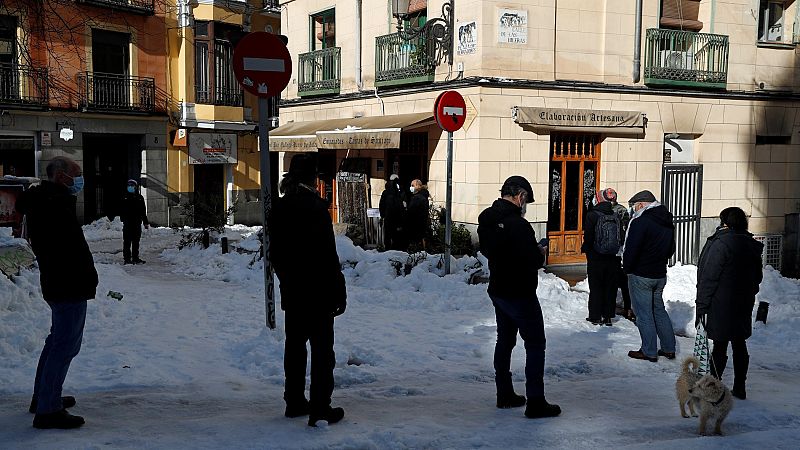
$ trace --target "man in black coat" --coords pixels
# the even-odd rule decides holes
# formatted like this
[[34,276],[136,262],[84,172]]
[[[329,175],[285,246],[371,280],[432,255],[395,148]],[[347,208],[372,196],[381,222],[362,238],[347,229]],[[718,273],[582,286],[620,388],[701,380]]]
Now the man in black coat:
[[[632,212],[624,247],[623,258],[623,269],[628,276],[630,293],[637,326],[642,342],[639,350],[629,352],[628,357],[657,362],[660,355],[674,360],[676,344],[673,327],[663,302],[663,290],[666,284],[667,262],[675,250],[675,231],[671,213],[659,203],[650,191],[645,190],[638,193],[629,199]],[[657,348],[660,340],[661,348]]]
[[743,210],[731,206],[720,213],[720,225],[715,232],[707,241],[701,253],[698,265],[696,308],[697,320],[704,322],[708,337],[713,341],[711,372],[721,380],[727,361],[728,342],[732,343],[734,375],[732,394],[741,400],[746,398],[745,384],[749,363],[746,341],[752,334],[752,313],[763,274],[761,256],[764,244],[757,242],[748,231],[747,218]]
[[426,185],[422,184],[421,180],[416,179],[412,181],[410,188],[412,195],[409,201],[406,215],[407,217],[406,233],[411,249],[410,251],[422,250],[426,249],[426,240],[429,234],[430,222],[429,199],[430,195]]
[[[586,320],[596,325],[612,326],[612,319],[615,315],[619,263],[617,257],[620,245],[621,224],[613,209],[612,198],[616,201],[616,194],[611,188],[598,191],[592,200],[592,206],[584,220],[584,241],[580,250],[587,255],[587,272],[590,291],[588,303],[589,315]],[[599,220],[604,220],[604,229],[617,227],[616,232],[597,235],[596,230]]]
[[386,184],[385,189],[381,195],[379,206],[380,214],[383,220],[384,238],[384,244],[386,249],[395,250],[407,250],[407,244],[404,235],[405,207],[401,196],[399,180],[397,174],[392,174]]
[[[331,408],[331,397],[334,385],[333,372],[335,364],[334,345],[334,318],[344,312],[346,307],[346,287],[336,249],[332,223],[326,202],[316,193],[316,159],[313,155],[299,154],[292,159],[289,171],[281,182],[280,190],[285,196],[276,199],[268,221],[271,244],[270,260],[280,281],[281,307],[285,313],[285,328],[286,336],[284,357],[286,417],[310,416],[308,424],[315,427],[318,420],[326,420],[329,424],[340,421],[344,415],[343,408]],[[310,403],[304,396],[308,341],[311,348],[311,368]]]
[[42,295],[52,312],[52,324],[38,363],[30,412],[35,413],[33,424],[34,428],[76,428],[85,423],[83,418],[69,413],[66,409],[75,405],[75,397],[68,396],[62,397],[62,389],[71,361],[80,352],[86,316],[87,300],[95,298],[98,277],[91,253],[76,215],[76,196],[84,186],[81,167],[70,158],[56,157],[46,166],[47,180],[23,193],[16,203],[16,209],[26,216],[28,235],[39,266]]
[[527,402],[526,417],[533,418],[558,416],[561,411],[559,405],[550,404],[545,400],[543,379],[546,342],[542,312],[536,293],[538,282],[538,271],[545,261],[546,249],[537,243],[534,230],[524,216],[527,204],[534,201],[532,186],[523,176],[512,176],[506,180],[501,189],[501,197],[479,215],[478,233],[481,251],[488,259],[490,272],[488,293],[495,308],[497,325],[497,341],[494,354],[495,379],[497,391],[497,408],[519,407],[526,404],[526,397],[514,393],[510,369],[512,354],[518,331],[525,343],[526,357],[525,371]]
[[145,228],[149,228],[149,223],[146,214],[146,208],[144,198],[138,191],[138,183],[132,179],[127,181],[127,190],[122,197],[120,207],[120,218],[123,223],[123,250],[124,264],[142,264],[146,262],[139,258],[139,247],[143,224]]

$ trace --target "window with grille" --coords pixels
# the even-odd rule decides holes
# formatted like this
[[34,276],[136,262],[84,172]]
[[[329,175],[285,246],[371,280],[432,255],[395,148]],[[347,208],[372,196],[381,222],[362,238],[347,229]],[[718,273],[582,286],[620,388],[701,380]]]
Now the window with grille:
[[241,28],[237,26],[218,22],[195,21],[195,85],[196,103],[226,106],[242,106],[243,92],[233,72],[232,59],[234,47],[234,42],[242,33]]
[[782,258],[783,236],[780,234],[761,234],[759,235],[753,235],[754,239],[764,244],[764,248],[762,252],[762,262],[764,266],[768,265],[777,270],[781,270],[782,266]]
[[760,0],[759,16],[758,39],[759,42],[783,42],[784,11],[784,2],[780,1]]

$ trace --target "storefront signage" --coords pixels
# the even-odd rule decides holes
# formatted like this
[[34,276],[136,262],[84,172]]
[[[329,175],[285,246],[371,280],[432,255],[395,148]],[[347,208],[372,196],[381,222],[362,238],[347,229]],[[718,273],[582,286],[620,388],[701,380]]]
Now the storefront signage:
[[317,132],[317,148],[322,149],[376,149],[399,148],[400,144],[400,129],[369,129],[365,130],[353,130],[321,131]]
[[275,136],[271,135],[269,139],[270,143],[270,151],[281,152],[317,152],[317,135],[297,136]]
[[49,132],[41,132],[41,137],[40,142],[42,147],[48,147],[52,146],[52,140],[51,133]]
[[546,108],[526,107],[516,107],[514,111],[514,120],[524,127],[547,130],[562,130],[622,133],[643,134],[647,119],[643,113],[634,111],[597,110],[577,109]]
[[238,162],[237,141],[237,135],[232,133],[191,133],[189,136],[189,164],[234,164]]

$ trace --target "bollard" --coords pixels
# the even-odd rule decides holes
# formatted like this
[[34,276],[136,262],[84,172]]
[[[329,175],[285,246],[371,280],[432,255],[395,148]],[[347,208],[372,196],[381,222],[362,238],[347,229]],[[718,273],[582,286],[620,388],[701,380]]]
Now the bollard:
[[757,309],[755,322],[762,322],[766,324],[769,308],[769,302],[760,301]]
[[223,237],[222,236],[221,241],[222,254],[226,254],[229,252],[228,243],[228,239],[227,237]]
[[210,244],[210,238],[209,233],[205,228],[202,232],[202,244],[204,249],[208,248]]

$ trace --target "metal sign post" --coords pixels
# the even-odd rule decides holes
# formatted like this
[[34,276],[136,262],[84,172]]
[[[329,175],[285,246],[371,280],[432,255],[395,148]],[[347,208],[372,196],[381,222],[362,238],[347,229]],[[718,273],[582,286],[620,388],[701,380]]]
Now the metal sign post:
[[445,231],[445,239],[444,264],[445,274],[450,274],[450,267],[452,235],[452,178],[453,154],[453,132],[462,128],[466,118],[466,106],[464,98],[457,91],[445,91],[439,95],[434,104],[434,115],[439,126],[448,133],[447,150],[446,175],[446,197],[445,214],[446,218]]
[[270,257],[270,243],[268,222],[272,203],[271,190],[271,172],[269,150],[268,102],[270,97],[277,96],[287,85],[292,73],[292,61],[285,42],[273,34],[264,32],[253,32],[242,38],[234,51],[233,60],[233,69],[237,79],[244,89],[258,97],[259,120],[260,182],[260,199],[263,207],[262,226],[262,238],[266,317],[267,326],[271,329],[276,328],[274,290],[274,282]]

